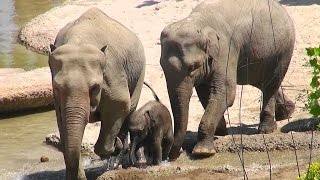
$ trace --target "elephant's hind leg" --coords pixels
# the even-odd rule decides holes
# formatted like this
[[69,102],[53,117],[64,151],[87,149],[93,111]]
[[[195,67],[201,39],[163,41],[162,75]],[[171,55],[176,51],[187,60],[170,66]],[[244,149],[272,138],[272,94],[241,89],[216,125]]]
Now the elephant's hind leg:
[[295,109],[295,104],[283,93],[283,89],[281,88],[279,88],[276,101],[275,118],[277,121],[284,120],[290,118],[290,117],[293,113]]
[[[255,86],[257,87],[262,91],[263,95],[263,102],[261,111],[260,116],[260,121],[258,129],[259,134],[260,133],[265,133],[263,134],[271,133],[277,129],[277,125],[275,119],[274,121],[275,116],[275,112],[276,100],[278,94],[278,90],[285,74],[281,75],[278,73],[271,71],[269,76],[264,77],[264,80],[260,86]],[[271,69],[277,69],[274,67],[265,67]]]
[[258,129],[259,133],[271,133],[275,130],[277,129],[277,125],[275,121],[274,122],[275,104],[276,100],[275,99],[275,95],[272,95],[272,94],[265,91],[263,93],[263,102],[262,109],[260,115],[260,122],[259,127]]

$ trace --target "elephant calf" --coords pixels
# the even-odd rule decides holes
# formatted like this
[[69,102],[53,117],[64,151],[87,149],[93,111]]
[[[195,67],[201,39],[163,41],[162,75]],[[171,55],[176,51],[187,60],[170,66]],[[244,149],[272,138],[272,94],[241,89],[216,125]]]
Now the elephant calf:
[[52,76],[52,82],[56,115],[65,162],[67,179],[86,179],[83,167],[81,166],[80,153],[81,143],[85,127],[88,122],[101,121],[101,127],[98,139],[94,147],[94,152],[102,158],[106,158],[112,155],[116,155],[121,149],[125,138],[128,131],[123,122],[127,119],[136,108],[140,95],[143,83],[145,72],[145,59],[144,50],[142,44],[136,35],[131,31],[118,22],[109,17],[97,8],[91,8],[85,12],[76,20],[68,24],[60,30],[55,40],[54,45],[50,45],[51,52],[49,56],[49,64]]
[[280,87],[290,63],[295,43],[295,32],[293,22],[283,7],[276,0],[206,0],[193,9],[189,16],[165,27],[161,33],[161,54],[160,63],[165,75],[174,121],[174,142],[169,155],[169,159],[174,160],[179,157],[179,151],[182,145],[187,128],[190,98],[191,98],[194,86],[205,112],[202,117],[198,130],[198,141],[192,153],[197,156],[210,156],[216,153],[213,144],[214,134],[224,134],[226,127],[224,114],[228,107],[233,105],[236,94],[236,85],[251,85],[261,90],[263,94],[263,101],[260,116],[259,133],[271,133],[277,128],[275,120],[282,120],[290,117],[294,110],[294,103],[283,94]]
[[[151,164],[156,165],[160,164],[162,160],[166,160],[167,158],[173,142],[173,136],[172,121],[170,113],[166,107],[161,103],[158,97],[152,88],[146,83],[144,84],[150,88],[155,99],[156,100],[150,101],[143,106],[133,114],[128,123],[130,135],[131,142],[129,158],[133,166],[134,165],[140,167],[147,164]],[[153,158],[152,162],[149,161]]]

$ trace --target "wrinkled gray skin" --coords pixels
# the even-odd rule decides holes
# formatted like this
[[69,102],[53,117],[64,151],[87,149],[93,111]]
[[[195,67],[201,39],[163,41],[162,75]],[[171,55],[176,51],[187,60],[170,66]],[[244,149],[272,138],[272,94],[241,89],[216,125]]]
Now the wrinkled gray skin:
[[66,167],[66,179],[86,179],[83,167],[80,162],[80,149],[85,127],[88,122],[101,121],[101,128],[99,137],[94,147],[95,153],[103,158],[118,154],[123,145],[127,130],[124,122],[131,114],[136,109],[142,88],[145,71],[145,59],[143,47],[137,36],[132,32],[116,21],[109,17],[97,8],[90,8],[76,20],[66,25],[57,35],[54,45],[51,45],[51,53],[49,56],[49,64],[52,75],[52,82],[55,104],[56,113]]
[[[236,84],[243,85],[251,85],[260,89],[263,94],[263,104],[260,116],[259,133],[272,133],[276,128],[276,122],[274,121],[275,111],[279,120],[288,118],[294,110],[294,104],[282,92],[280,86],[287,71],[293,51],[295,39],[295,35],[293,23],[285,9],[277,2],[270,0],[209,0],[203,2],[194,9],[189,16],[164,28],[161,34],[161,54],[160,63],[165,74],[174,120],[174,143],[169,155],[170,160],[174,160],[179,157],[179,151],[184,139],[187,127],[190,98],[192,94],[192,88],[195,87],[199,98],[205,110],[198,129],[198,141],[192,152],[194,156],[209,156],[215,154],[213,144],[214,134],[226,134],[225,120],[223,115],[227,108],[233,105],[236,93]],[[270,3],[271,14],[269,10],[268,2]]]
[[147,103],[134,113],[128,122],[129,129],[131,142],[129,158],[133,166],[142,167],[148,164],[156,165],[160,164],[162,160],[166,160],[168,156],[170,150],[173,143],[173,134],[172,121],[170,113],[168,109],[160,102],[158,97],[155,93],[153,89],[146,83],[145,84],[149,87],[153,93],[155,100],[147,102]]

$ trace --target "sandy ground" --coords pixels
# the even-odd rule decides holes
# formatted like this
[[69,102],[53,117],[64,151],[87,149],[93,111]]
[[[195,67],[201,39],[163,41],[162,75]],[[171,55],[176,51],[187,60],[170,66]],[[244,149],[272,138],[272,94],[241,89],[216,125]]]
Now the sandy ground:
[[[170,105],[163,72],[159,64],[160,50],[159,37],[162,30],[165,26],[188,15],[195,6],[201,2],[200,0],[193,0],[175,1],[171,0],[163,1],[144,1],[130,0],[126,1],[116,0],[110,1],[104,0],[98,1],[78,0],[76,1],[68,1],[60,7],[56,7],[44,14],[34,19],[23,28],[19,36],[21,43],[26,45],[31,49],[44,53],[48,51],[48,44],[53,43],[56,33],[67,23],[75,19],[88,8],[92,6],[100,8],[111,17],[117,20],[136,33],[144,45],[147,62],[145,82],[146,80],[155,90],[165,105],[170,109]],[[320,40],[320,0],[280,0],[280,2],[289,13],[294,22],[296,30],[296,43],[291,63],[288,71],[282,86],[284,90],[288,95],[296,104],[296,110],[290,121],[299,119],[302,120],[310,118],[305,108],[305,104],[307,101],[307,91],[310,90],[309,83],[311,75],[311,68],[307,66],[308,60],[306,54],[305,48],[319,46]],[[238,126],[240,122],[240,117],[242,123],[256,129],[258,124],[261,93],[255,88],[248,86],[237,86],[237,95],[233,107],[229,108],[226,118],[228,122],[228,126]],[[191,99],[189,117],[188,130],[193,131],[197,131],[199,122],[203,113],[203,111],[195,92]],[[138,107],[149,101],[152,97],[151,93],[147,88],[143,88],[141,98]],[[283,121],[278,124],[279,128],[285,125],[288,121]],[[242,99],[239,98],[242,91]],[[240,101],[243,106],[239,107]]]

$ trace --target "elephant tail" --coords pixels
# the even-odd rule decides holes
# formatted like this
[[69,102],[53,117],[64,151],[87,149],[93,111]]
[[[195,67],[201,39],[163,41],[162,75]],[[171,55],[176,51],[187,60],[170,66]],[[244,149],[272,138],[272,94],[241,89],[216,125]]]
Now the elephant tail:
[[149,84],[144,81],[144,84],[151,90],[154,97],[156,101],[160,102],[160,100],[157,95],[153,89]]

